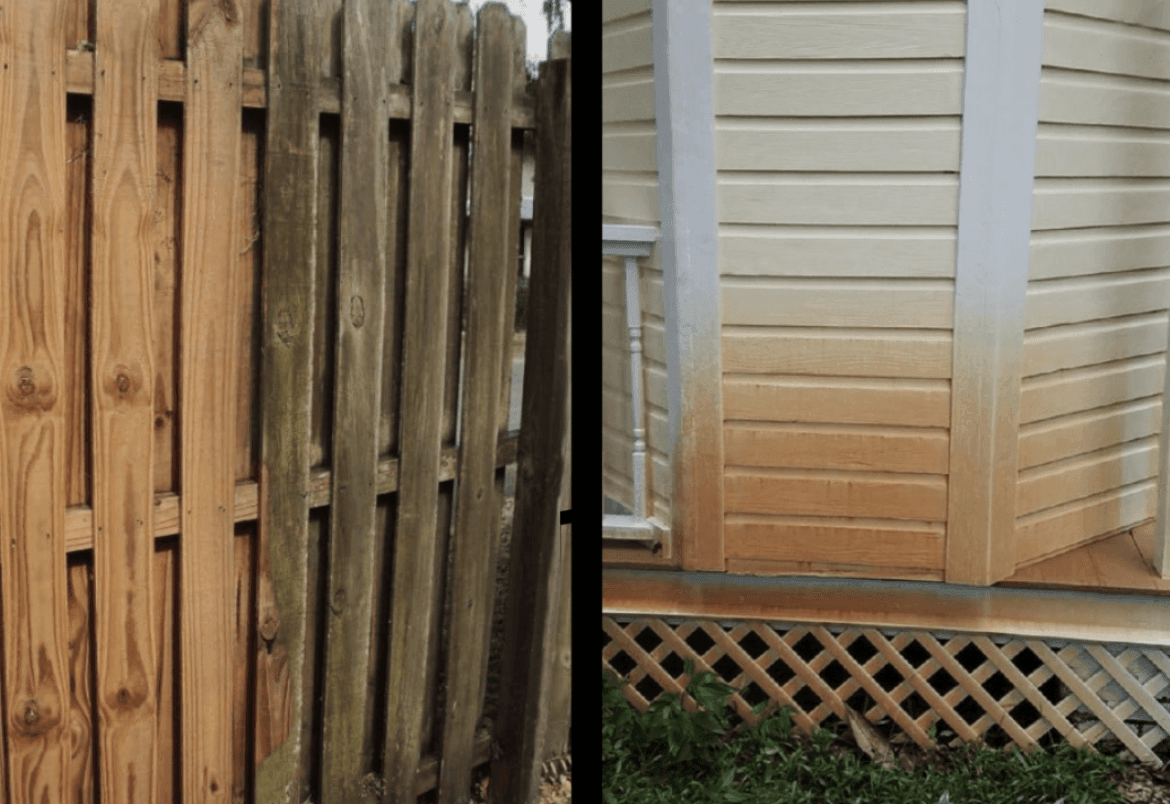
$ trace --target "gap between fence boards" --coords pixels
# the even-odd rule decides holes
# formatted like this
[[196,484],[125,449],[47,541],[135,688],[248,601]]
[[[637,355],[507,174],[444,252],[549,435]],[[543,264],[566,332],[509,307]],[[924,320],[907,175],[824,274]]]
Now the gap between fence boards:
[[[67,554],[93,548],[93,519],[91,506],[84,505],[68,507],[66,514],[66,548]],[[170,492],[154,494],[154,537],[159,538],[180,534],[179,516],[181,496]],[[238,522],[258,519],[258,484],[254,479],[235,484],[234,521]],[[310,477],[310,508],[329,506],[331,498],[331,471],[327,469],[314,469]],[[379,460],[377,472],[377,494],[391,493],[398,489],[398,458]],[[518,433],[512,432],[498,438],[496,468],[502,468],[516,461]],[[458,471],[459,447],[445,447],[441,454],[439,476],[440,482],[456,479]]]
[[[66,55],[67,93],[92,96],[94,84],[94,57],[92,52],[69,50]],[[158,100],[184,102],[187,89],[186,65],[181,61],[165,59],[160,62],[158,72]],[[266,108],[266,71],[254,68],[243,68],[242,106],[246,108]],[[389,87],[390,119],[410,119],[412,112],[412,88],[407,85],[394,84]],[[320,113],[340,113],[340,78],[325,77],[321,79],[318,97]],[[535,128],[534,103],[531,97],[516,97],[513,102],[512,128],[531,129]],[[474,91],[454,90],[454,123],[473,123]]]

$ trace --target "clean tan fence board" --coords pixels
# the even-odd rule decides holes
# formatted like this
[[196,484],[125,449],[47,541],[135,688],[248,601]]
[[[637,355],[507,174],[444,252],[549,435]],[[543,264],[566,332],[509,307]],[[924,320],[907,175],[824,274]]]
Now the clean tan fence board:
[[153,308],[154,196],[157,148],[157,8],[148,3],[104,3],[97,11],[96,79],[94,90],[92,291],[93,427],[93,494],[95,595],[96,703],[99,716],[100,796],[109,801],[132,801],[139,790],[154,790],[160,760],[157,750],[156,719],[158,676],[156,647],[153,643],[153,535],[152,530],[154,413]]
[[956,225],[958,189],[957,176],[839,176],[831,174],[781,175],[755,172],[739,173],[721,172],[716,183],[720,223],[770,223],[778,220],[790,224],[930,225],[951,226]]
[[1024,469],[1079,454],[1148,436],[1159,431],[1161,410],[1161,400],[1155,397],[1111,406],[1031,425],[1020,427],[1019,468]]
[[911,60],[903,62],[860,61],[834,65],[800,62],[777,65],[737,65],[733,62],[719,61],[714,66],[714,98],[716,115],[779,115],[803,117],[956,115],[961,113],[962,81],[962,61],[953,59]]
[[7,7],[0,23],[0,55],[6,66],[0,78],[0,105],[8,122],[9,135],[0,141],[0,260],[5,265],[0,303],[0,361],[4,374],[4,400],[0,407],[0,514],[10,549],[0,567],[3,607],[4,675],[9,801],[20,803],[63,800],[69,779],[68,596],[64,543],[66,491],[65,410],[65,304],[61,292],[66,286],[66,145],[64,65],[65,4],[60,0],[50,3],[22,3]]
[[1043,59],[1045,65],[1105,73],[1135,76],[1153,79],[1170,79],[1170,33],[1140,28],[1109,21],[1049,12],[1045,18],[1045,45]]
[[728,377],[723,382],[725,420],[779,421],[901,425],[927,427],[948,427],[950,414],[950,385],[944,381],[916,381],[784,378],[746,378]]
[[1023,371],[1025,377],[1064,369],[1090,365],[1165,351],[1167,339],[1167,315],[1161,312],[1120,319],[1090,322],[1025,333],[1025,349]]
[[891,172],[957,172],[959,163],[960,128],[958,118],[929,117],[905,120],[874,118],[806,121],[794,119],[720,117],[715,122],[716,165],[721,170],[756,170]]
[[1110,274],[1033,282],[1028,287],[1025,326],[1030,329],[1131,315],[1165,309],[1170,305],[1170,273],[1164,269],[1122,274]]
[[887,282],[868,280],[843,280],[828,281],[724,277],[721,282],[723,323],[727,325],[854,327],[927,328],[949,329],[952,325],[954,310],[953,282],[949,280],[930,280]]
[[1015,541],[1017,567],[1066,551],[1084,541],[1137,524],[1153,516],[1156,493],[1156,481],[1146,480],[1130,486],[1114,489],[1108,492],[1051,509],[1018,520]]
[[1038,131],[1036,176],[1049,177],[1164,177],[1170,175],[1167,161],[1170,157],[1170,133],[1149,129],[1128,129],[1041,123]]
[[759,423],[755,424],[730,423],[724,427],[724,460],[727,466],[745,467],[751,466],[877,471],[929,474],[946,474],[949,455],[949,439],[946,431],[884,427],[844,427],[828,425]]
[[1035,470],[1025,470],[1019,474],[1016,512],[1018,516],[1023,516],[1070,501],[1090,496],[1157,476],[1157,443],[1150,437],[1141,439],[1098,452],[1047,465]]
[[1029,280],[1045,279],[1110,272],[1118,272],[1157,267],[1170,264],[1170,226],[1156,224],[1124,227],[1089,228],[1065,231],[1053,230],[1033,233],[1029,272]]
[[774,276],[782,265],[784,276],[852,277],[953,278],[955,266],[955,227],[867,227],[848,225],[819,226],[722,224],[719,230],[719,262],[721,274]]
[[1165,362],[1164,357],[1155,355],[1082,369],[1075,369],[1023,380],[1021,395],[1021,423],[1026,424],[1076,412],[1157,395],[1161,393],[1164,376]]
[[1121,76],[1113,76],[1047,67],[1041,71],[1041,87],[1039,113],[1039,121],[1108,126],[1132,126],[1146,128],[1170,128],[1170,108],[1166,104],[1170,91],[1170,85],[1164,81]]
[[853,472],[749,469],[729,468],[725,474],[725,510],[729,513],[747,513],[888,518],[940,521],[946,520],[947,481],[940,477]]
[[1049,11],[1059,11],[1073,14],[1166,31],[1170,31],[1170,18],[1165,14],[1162,6],[1147,3],[1142,0],[1047,0],[1046,6]]
[[965,3],[953,2],[941,7],[937,4],[920,10],[913,4],[873,9],[863,6],[846,6],[842,9],[772,6],[715,6],[712,18],[712,49],[716,59],[896,59],[962,57],[965,44]]
[[919,524],[877,519],[859,519],[835,520],[831,518],[779,516],[771,517],[729,514],[725,527],[725,554],[729,560],[807,562],[809,556],[816,556],[816,563],[868,572],[873,576],[886,577],[885,569],[914,569],[920,572],[941,571],[943,567],[944,530],[942,524]]
[[1034,230],[1078,228],[1149,223],[1162,223],[1170,219],[1170,180],[1146,178],[1037,178],[1035,184],[1034,206],[1032,226]]
[[601,52],[602,74],[610,74],[641,67],[649,67],[653,61],[650,13],[642,13],[605,25],[602,33]]
[[723,331],[723,369],[726,374],[802,374],[862,377],[949,378],[953,351],[951,334],[945,330],[916,332],[900,330],[741,327],[726,326]]

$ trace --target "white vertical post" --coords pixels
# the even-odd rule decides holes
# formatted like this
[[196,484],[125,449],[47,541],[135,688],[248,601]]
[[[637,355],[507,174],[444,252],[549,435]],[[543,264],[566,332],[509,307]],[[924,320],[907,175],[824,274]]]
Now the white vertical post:
[[724,490],[720,290],[714,142],[714,108],[711,0],[651,0],[654,63],[656,151],[659,182],[668,384],[668,427],[672,465],[671,532],[683,569],[715,571],[725,570],[723,536]]
[[633,425],[632,465],[634,494],[633,505],[633,516],[644,520],[647,516],[645,469],[646,448],[642,394],[642,329],[639,276],[636,256],[625,256],[625,267],[627,320],[630,348],[631,402]]
[[1044,0],[969,0],[962,120],[953,338],[952,408],[945,580],[950,583],[989,585],[1011,574],[1015,563],[1014,537],[1020,395],[1041,63],[1043,47]]

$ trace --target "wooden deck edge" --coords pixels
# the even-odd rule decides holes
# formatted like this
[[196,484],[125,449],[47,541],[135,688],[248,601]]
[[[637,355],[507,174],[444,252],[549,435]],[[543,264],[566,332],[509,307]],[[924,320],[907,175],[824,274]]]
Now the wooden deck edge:
[[[68,507],[66,514],[66,553],[91,549],[94,543],[92,508],[86,505]],[[179,516],[181,495],[167,492],[154,494],[154,537],[161,538],[179,534]],[[255,480],[236,483],[234,505],[234,522],[255,520],[258,516],[258,484]],[[330,504],[331,474],[329,470],[314,470],[311,476],[310,508],[318,508]],[[377,475],[377,494],[383,494],[398,490],[398,458],[380,460]],[[502,468],[515,462],[518,436],[513,433],[500,438],[497,445],[496,468]],[[455,479],[458,471],[458,447],[446,447],[441,454],[439,482]]]
[[[92,96],[94,84],[94,54],[89,51],[67,50],[66,55],[67,93]],[[185,102],[187,82],[185,62],[165,58],[159,65],[158,80],[158,100]],[[267,108],[266,74],[263,69],[243,68],[243,106],[247,108]],[[394,84],[390,88],[390,117],[394,119],[410,119],[412,111],[411,86]],[[340,80],[336,78],[322,78],[319,96],[321,113],[340,113]],[[512,128],[531,129],[535,127],[534,98],[517,96],[513,103]],[[469,124],[473,121],[474,92],[455,90],[454,122]]]
[[1126,594],[1104,594],[1079,591],[960,586],[928,582],[795,577],[730,576],[720,573],[670,572],[604,568],[603,573],[603,613],[744,621],[804,622],[983,633],[1033,637],[1170,646],[1170,609],[1164,598]]

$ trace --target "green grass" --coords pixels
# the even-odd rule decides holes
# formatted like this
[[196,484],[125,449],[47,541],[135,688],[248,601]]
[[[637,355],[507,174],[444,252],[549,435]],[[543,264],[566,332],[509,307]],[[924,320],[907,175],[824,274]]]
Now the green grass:
[[[686,690],[700,707],[693,715],[685,711],[677,695],[664,694],[652,703],[648,712],[640,713],[628,704],[616,680],[603,674],[602,785],[604,804],[673,804],[677,802],[771,804],[806,802],[813,804],[940,804],[1018,804],[1025,801],[1070,804],[1108,804],[1124,800],[1107,775],[1124,767],[1120,759],[1062,745],[1029,753],[968,746],[947,753],[944,760],[921,764],[910,773],[899,768],[883,769],[824,729],[809,737],[793,729],[790,708],[763,717],[755,727],[731,724],[733,713],[725,706],[732,689],[707,672],[692,676],[693,667],[688,661],[684,673],[691,678]],[[753,711],[764,715],[763,704]]]

